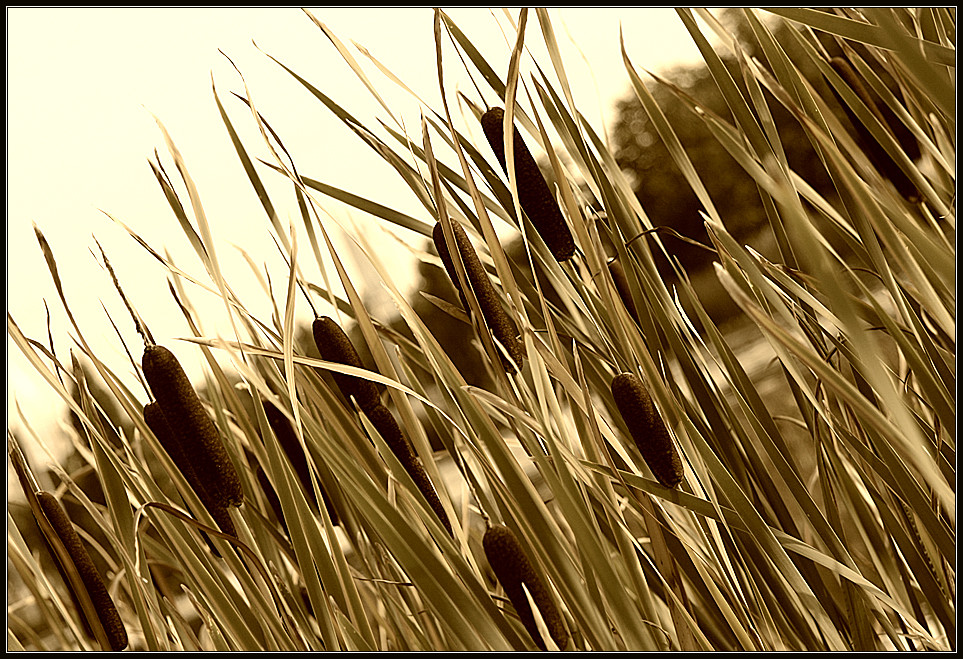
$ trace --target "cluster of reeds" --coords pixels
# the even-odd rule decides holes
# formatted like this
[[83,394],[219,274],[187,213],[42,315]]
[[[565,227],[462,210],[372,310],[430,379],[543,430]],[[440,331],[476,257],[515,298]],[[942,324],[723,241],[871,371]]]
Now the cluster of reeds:
[[[165,132],[180,181],[169,179],[158,155],[153,172],[205,270],[197,273],[150,246],[189,330],[183,349],[205,357],[206,387],[194,386],[173,354],[142,333],[137,300],[125,302],[147,346],[141,363],[110,365],[91,350],[49,243],[37,235],[89,373],[60,363],[58,351],[24,335],[10,314],[7,335],[63,397],[79,421],[68,437],[83,468],[53,467],[63,486],[52,498],[11,449],[31,514],[10,504],[8,550],[17,581],[10,590],[8,649],[94,649],[256,651],[806,651],[955,650],[955,12],[951,8],[737,9],[747,44],[712,11],[678,8],[676,14],[695,42],[731,113],[717,117],[673,82],[646,75],[632,59],[632,35],[623,35],[626,77],[679,171],[700,200],[714,255],[714,275],[742,314],[733,326],[714,323],[685,271],[670,288],[658,273],[656,253],[670,255],[601,136],[577,109],[549,10],[503,13],[513,44],[508,72],[498,72],[446,12],[433,10],[441,107],[424,115],[417,139],[395,118],[363,121],[290,66],[279,66],[400,174],[425,209],[416,217],[310,177],[290,162],[283,126],[270,126],[250,89],[241,108],[265,139],[263,159],[252,156],[215,88],[217,109],[284,256],[289,294],[263,319],[226,282],[188,164]],[[777,246],[769,259],[729,234],[725,201],[707,194],[702,171],[655,100],[650,85],[666,85],[755,181]],[[376,282],[354,280],[320,207],[336,201],[412,236],[411,251],[432,262],[435,247],[462,307],[427,295],[434,318],[404,294],[397,268],[363,228],[350,235]],[[836,189],[825,197],[793,170],[771,111],[776,102],[801,125]],[[189,302],[192,285],[220,294],[231,317],[231,340],[201,331],[204,308]],[[312,250],[298,250],[279,220],[286,206],[262,177],[280,177]],[[468,382],[439,337],[444,330],[492,376],[483,386]],[[307,15],[374,93],[374,78],[321,19]],[[398,316],[376,318],[365,305],[363,282],[389,294]],[[456,114],[447,73],[463,66],[475,84]],[[97,535],[67,520],[57,499],[69,499],[95,520]],[[64,579],[47,575],[41,548],[52,539]],[[195,530],[206,511],[224,536],[201,543]],[[77,481],[92,472],[104,499],[89,498]],[[315,319],[302,340],[296,321],[303,301]],[[538,34],[550,54],[547,62],[528,61]],[[91,392],[96,383],[117,407],[112,417]],[[364,344],[352,340],[333,316],[356,325]],[[507,241],[524,238],[524,259],[510,257]],[[142,372],[148,400],[125,380]],[[104,560],[108,572],[91,570],[90,555]],[[919,150],[902,146],[908,131]]]

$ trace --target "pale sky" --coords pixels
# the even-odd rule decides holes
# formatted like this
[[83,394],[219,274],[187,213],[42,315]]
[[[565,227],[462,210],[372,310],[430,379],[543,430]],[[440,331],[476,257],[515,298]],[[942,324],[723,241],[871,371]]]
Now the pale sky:
[[[100,260],[100,243],[126,291],[159,340],[169,343],[189,333],[168,292],[167,274],[116,222],[124,224],[192,273],[204,274],[148,166],[156,149],[179,191],[183,190],[155,118],[165,126],[194,179],[229,279],[251,307],[268,318],[267,298],[255,283],[241,249],[262,269],[269,268],[277,297],[282,296],[287,271],[271,239],[267,219],[241,167],[215,103],[213,87],[253,158],[268,156],[250,114],[234,96],[248,86],[255,104],[289,148],[301,173],[429,220],[414,197],[392,170],[270,57],[293,69],[369,126],[387,117],[322,32],[297,8],[7,8],[7,311],[27,337],[47,343],[47,302],[55,345],[63,362],[75,344],[34,234],[34,224],[44,233],[55,255],[70,306],[98,357],[123,370],[127,358],[107,314],[135,352],[140,342]],[[700,56],[672,8],[553,8],[550,13],[577,104],[602,132],[601,116],[610,121],[612,104],[629,90],[619,44],[620,25],[634,66],[654,70]],[[360,44],[433,108],[440,108],[430,8],[319,8],[309,10],[347,45],[413,136],[420,137],[418,109],[351,44]],[[63,408],[8,337],[8,426],[18,426],[15,401],[39,429]],[[501,10],[457,8],[446,11],[503,77],[511,50],[503,31],[509,23]],[[260,169],[284,222],[297,220],[297,209],[289,186]],[[457,89],[478,100],[447,43],[446,90],[450,100]],[[545,67],[537,18],[531,11],[526,40]],[[337,217],[369,222],[332,204],[324,209]],[[197,293],[194,304],[220,303]]]

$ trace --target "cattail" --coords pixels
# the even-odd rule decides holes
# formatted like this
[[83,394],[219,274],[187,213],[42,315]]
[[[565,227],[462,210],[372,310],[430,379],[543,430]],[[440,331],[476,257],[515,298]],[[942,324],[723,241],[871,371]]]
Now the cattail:
[[635,303],[631,293],[626,275],[618,259],[614,259],[608,263],[608,268],[617,292],[631,317],[637,322],[640,321]]
[[[477,299],[486,323],[495,337],[508,352],[508,358],[503,357],[502,361],[506,368],[514,370],[521,365],[524,358],[524,351],[519,340],[516,326],[502,305],[491,281],[471,243],[463,227],[455,221],[451,223],[456,244],[461,257],[469,284]],[[451,280],[458,291],[465,309],[469,310],[466,293],[462,291],[452,257],[445,239],[442,225],[438,221],[433,230],[433,241]]]
[[527,589],[538,609],[555,644],[560,650],[564,650],[568,642],[568,633],[563,623],[561,614],[541,577],[536,570],[513,532],[506,525],[496,524],[487,529],[483,537],[483,547],[486,557],[498,580],[515,609],[516,613],[538,647],[545,651],[546,646],[539,632],[524,589]]
[[243,490],[239,476],[221,440],[216,427],[203,406],[188,378],[173,353],[160,345],[148,345],[143,354],[143,371],[152,392],[176,437],[180,438],[182,450],[214,501],[218,502],[218,507],[240,506],[243,501]]
[[[561,213],[558,204],[518,129],[513,131],[513,152],[519,203],[556,259],[561,262],[569,259],[574,255],[575,247],[574,239]],[[481,118],[481,125],[489,143],[504,171],[508,173],[504,145],[504,110],[496,107],[485,112]]]
[[[299,440],[291,423],[281,410],[268,400],[263,400],[263,406],[266,417],[281,447],[295,471],[311,505],[317,510],[317,500],[311,479],[308,462]],[[337,525],[339,521],[338,515],[323,489],[321,493],[329,516],[333,524]]]
[[[343,329],[331,317],[322,317],[314,320],[312,329],[316,346],[323,360],[344,365],[364,369],[359,355]],[[374,382],[350,375],[332,372],[332,376],[345,398],[354,397],[361,409],[366,411],[381,404],[379,391]]]
[[[125,627],[102,577],[99,573],[60,501],[49,492],[41,491],[36,494],[42,511],[66,549],[72,563],[78,574],[97,612],[98,617],[107,635],[111,650],[120,651],[127,647],[128,639]],[[68,570],[67,566],[62,566],[64,573]]]
[[[904,198],[913,203],[920,201],[920,194],[915,185],[902,170],[899,165],[881,146],[847,103],[834,91],[847,116],[857,131],[861,147],[866,151],[870,159],[893,184]],[[902,125],[885,104],[878,105],[857,73],[847,60],[841,57],[832,57],[829,64],[859,98],[882,125],[890,130],[895,136],[897,132],[897,125]],[[887,115],[884,115],[883,108],[886,108]],[[913,147],[918,148],[914,141]]]
[[[144,409],[144,420],[187,481],[222,532],[237,538],[236,528],[226,506],[218,499],[212,496],[202,479],[198,475],[183,447],[184,441],[176,435],[163,412],[158,402],[155,401],[146,405]],[[209,542],[210,547],[216,555],[220,555],[215,546]]]
[[394,416],[386,406],[380,405],[366,412],[370,421],[423,495],[449,534],[453,536],[453,532],[450,522],[434,487],[423,466]]
[[638,377],[631,373],[621,373],[614,378],[611,384],[612,393],[617,407],[643,457],[655,476],[665,487],[674,488],[683,480],[683,464],[666,426],[654,404],[648,391]]

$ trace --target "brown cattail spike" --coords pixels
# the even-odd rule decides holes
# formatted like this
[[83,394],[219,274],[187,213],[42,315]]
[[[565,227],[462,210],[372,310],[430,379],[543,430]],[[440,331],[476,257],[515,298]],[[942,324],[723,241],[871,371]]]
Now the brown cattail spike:
[[669,432],[648,391],[638,376],[631,373],[621,373],[612,380],[611,389],[617,407],[643,457],[655,476],[665,487],[674,488],[683,480],[683,465]]
[[143,371],[151,390],[176,437],[180,438],[182,450],[199,477],[204,480],[205,488],[221,507],[240,506],[243,501],[243,490],[239,476],[222,442],[217,429],[175,356],[167,349],[158,345],[150,345],[145,350],[143,357]]
[[[902,196],[913,204],[920,200],[920,193],[915,185],[902,170],[899,165],[882,147],[872,134],[846,102],[840,98],[840,103],[857,132],[861,146],[881,173],[892,182]],[[830,61],[830,65],[867,107],[880,123],[896,136],[898,127],[902,125],[885,105],[879,106],[857,73],[846,59],[841,57],[833,57]],[[914,142],[911,148],[915,151],[919,148]],[[885,116],[882,108],[887,108],[886,113],[889,117]]]
[[[144,409],[144,420],[187,481],[222,532],[237,538],[236,528],[226,506],[218,499],[212,496],[202,479],[198,476],[193,464],[188,457],[183,448],[183,440],[178,437],[170,425],[159,404],[155,401],[146,405]],[[213,552],[218,556],[219,553],[214,545],[209,543]]]
[[[575,244],[572,234],[565,222],[555,198],[552,194],[538,166],[521,135],[516,128],[513,132],[513,153],[519,204],[557,260],[561,262],[569,259],[575,254]],[[500,108],[492,108],[481,116],[482,128],[491,147],[504,171],[508,172],[504,146],[504,111]]]
[[540,634],[523,588],[527,589],[536,605],[556,646],[563,651],[567,645],[569,637],[560,613],[548,589],[512,531],[505,525],[497,524],[488,528],[483,537],[483,548],[487,559],[521,621],[538,647],[545,651],[546,646]]
[[71,561],[79,574],[86,590],[97,611],[99,619],[106,633],[112,651],[120,651],[128,646],[128,637],[124,624],[103,580],[59,500],[48,492],[42,491],[37,493],[37,497],[44,514],[66,549]]
[[423,466],[393,415],[388,408],[382,404],[366,412],[370,421],[418,488],[449,534],[453,537],[453,531],[447,515],[435,489]]
[[638,323],[639,319],[637,308],[633,299],[626,275],[619,261],[616,259],[608,263],[608,268],[613,280],[617,293],[625,306],[630,316]]
[[[323,360],[344,365],[364,369],[359,355],[343,329],[331,317],[322,317],[314,320],[312,330],[316,346]],[[381,404],[379,390],[373,381],[332,371],[332,376],[345,398],[354,397],[359,407],[366,411]]]
[[[524,350],[518,338],[518,332],[515,324],[504,308],[491,281],[471,243],[463,227],[456,222],[451,222],[454,238],[463,263],[468,281],[477,299],[485,321],[494,336],[508,352],[508,357],[502,360],[505,367],[514,370],[521,365],[524,358]],[[442,225],[438,221],[433,230],[433,241],[451,280],[458,291],[466,311],[470,310],[465,292],[461,288],[452,257],[445,239]]]
[[[282,411],[269,401],[265,400],[263,406],[266,417],[280,445],[298,476],[309,502],[313,507],[317,508],[317,500],[311,479],[308,462],[294,428]],[[337,525],[339,521],[338,516],[326,494],[323,490],[321,493],[329,516],[333,524]]]

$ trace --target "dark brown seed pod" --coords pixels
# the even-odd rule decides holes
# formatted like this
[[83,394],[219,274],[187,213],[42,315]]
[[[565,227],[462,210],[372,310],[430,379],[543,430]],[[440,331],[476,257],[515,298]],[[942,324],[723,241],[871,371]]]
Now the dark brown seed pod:
[[483,537],[483,548],[487,559],[495,574],[521,621],[538,647],[545,651],[546,646],[540,634],[523,588],[527,589],[536,605],[554,643],[560,650],[564,650],[568,643],[569,635],[563,623],[561,614],[544,582],[538,573],[513,532],[504,524],[496,524],[489,527]]
[[[100,621],[106,633],[112,651],[121,651],[128,646],[128,636],[122,620],[103,580],[59,500],[49,492],[42,491],[37,493],[37,497],[44,514],[66,549],[72,563],[80,577],[88,594],[96,609]],[[63,566],[65,572],[67,567]]]
[[[192,463],[183,449],[183,440],[176,435],[163,412],[158,402],[155,401],[146,405],[144,409],[144,419],[146,423],[173,461],[210,514],[222,532],[237,538],[236,528],[225,506],[220,500],[212,496],[202,479],[198,477],[197,473]],[[220,555],[215,546],[209,543],[212,550],[216,555]]]
[[683,464],[664,421],[655,406],[648,391],[639,377],[631,373],[621,373],[614,378],[611,384],[612,393],[617,407],[643,457],[655,476],[665,487],[674,488],[683,480]]
[[637,309],[631,293],[626,275],[619,261],[616,259],[608,263],[608,268],[611,275],[617,292],[631,317],[637,322],[639,319]]
[[243,501],[243,490],[239,476],[222,442],[217,429],[175,356],[168,349],[158,345],[149,345],[144,352],[142,363],[144,374],[152,392],[176,437],[180,438],[182,450],[214,500],[224,507],[241,505]]
[[[331,317],[321,317],[314,320],[312,330],[316,346],[323,360],[361,369],[365,368],[355,348],[342,328]],[[366,411],[381,404],[379,391],[374,382],[354,376],[338,373],[332,371],[331,375],[345,398],[354,397],[359,407]]]
[[[459,250],[469,284],[477,299],[485,321],[495,337],[508,352],[508,359],[503,355],[503,365],[508,369],[514,370],[522,364],[524,357],[524,351],[519,339],[516,325],[504,308],[490,279],[474,249],[467,234],[462,226],[456,222],[451,222],[453,233]],[[445,240],[442,224],[438,221],[433,230],[433,242],[452,282],[459,293],[465,310],[470,310],[465,292],[461,288],[452,257]]]
[[453,531],[447,515],[434,487],[423,466],[394,416],[388,408],[383,405],[379,405],[366,413],[371,422],[425,498],[449,534],[453,537]]
[[[857,132],[860,145],[866,152],[870,159],[885,177],[890,180],[904,198],[913,203],[920,201],[920,194],[914,183],[910,180],[897,163],[883,148],[846,102],[837,94],[841,105]],[[898,119],[890,113],[887,106],[878,104],[855,70],[845,58],[836,56],[830,59],[830,65],[867,107],[882,125],[890,130],[895,136],[898,130]],[[882,107],[886,107],[889,118],[883,112]],[[918,148],[914,143],[913,147]]]
[[[291,423],[281,410],[276,407],[272,402],[265,400],[263,406],[267,420],[298,477],[306,494],[308,502],[317,510],[317,500],[311,479],[308,462],[299,440]],[[339,521],[338,516],[326,494],[322,491],[322,496],[329,516],[333,524],[337,525]]]
[[[537,164],[517,128],[513,133],[513,152],[519,204],[557,260],[561,262],[569,259],[575,254],[575,243],[571,232],[566,224],[556,201]],[[481,124],[487,139],[503,170],[508,173],[504,145],[504,110],[496,107],[489,110],[482,115]]]

